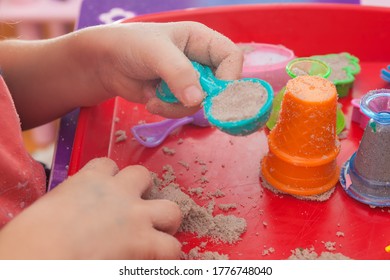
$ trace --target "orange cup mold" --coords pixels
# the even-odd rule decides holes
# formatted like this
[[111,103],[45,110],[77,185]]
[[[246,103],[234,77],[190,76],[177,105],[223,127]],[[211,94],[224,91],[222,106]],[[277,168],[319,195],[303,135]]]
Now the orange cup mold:
[[261,164],[262,176],[271,186],[283,192],[295,195],[308,196],[321,194],[333,188],[338,180],[339,168],[336,163],[336,158],[340,150],[336,129],[337,95],[336,87],[329,80],[316,76],[300,76],[288,81],[285,94],[282,103],[279,119],[275,127],[270,133],[268,138],[269,152],[263,159]]

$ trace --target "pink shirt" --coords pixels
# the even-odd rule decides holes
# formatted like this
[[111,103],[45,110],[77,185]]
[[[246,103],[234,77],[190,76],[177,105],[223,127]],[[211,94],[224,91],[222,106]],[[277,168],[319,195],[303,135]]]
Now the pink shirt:
[[21,131],[20,120],[15,108],[12,98],[6,85],[2,77],[0,75],[0,112],[1,116],[0,125],[0,228],[2,227],[16,215],[45,193],[45,187],[46,178],[43,166],[34,160],[25,149]]

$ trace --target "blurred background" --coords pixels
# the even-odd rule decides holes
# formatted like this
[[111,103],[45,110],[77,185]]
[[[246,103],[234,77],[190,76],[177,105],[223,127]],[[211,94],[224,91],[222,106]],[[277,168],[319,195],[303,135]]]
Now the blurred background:
[[[0,39],[15,38],[30,40],[49,38],[55,37],[73,31],[77,20],[82,0],[0,0]],[[54,145],[56,138],[59,124],[59,120],[53,122],[31,130],[23,132],[24,139],[27,150],[38,160],[50,167],[54,149]]]

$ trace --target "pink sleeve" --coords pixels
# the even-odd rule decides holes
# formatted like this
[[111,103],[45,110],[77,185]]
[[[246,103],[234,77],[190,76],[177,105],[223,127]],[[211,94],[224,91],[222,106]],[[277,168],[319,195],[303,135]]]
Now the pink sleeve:
[[20,121],[10,94],[1,75],[0,78],[0,110],[1,114],[0,127],[0,228],[6,224],[10,220],[21,211],[45,193],[45,184],[46,180],[44,170],[41,164],[32,159],[24,147],[21,130]]

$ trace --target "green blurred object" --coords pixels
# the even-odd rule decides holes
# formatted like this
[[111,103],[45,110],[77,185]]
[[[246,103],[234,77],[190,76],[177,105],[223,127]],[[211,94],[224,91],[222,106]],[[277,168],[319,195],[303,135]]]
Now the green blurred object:
[[287,64],[286,69],[287,74],[292,78],[299,76],[305,75],[314,76],[319,76],[327,79],[330,75],[332,70],[327,63],[315,58],[297,58],[292,60]]
[[283,87],[275,96],[273,102],[272,110],[269,118],[266,124],[266,126],[268,127],[271,131],[276,124],[278,119],[282,101],[284,96],[285,87]]
[[346,124],[345,121],[345,117],[341,109],[342,108],[337,108],[337,112],[336,125],[336,132],[338,136],[344,129]]

